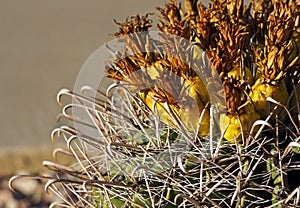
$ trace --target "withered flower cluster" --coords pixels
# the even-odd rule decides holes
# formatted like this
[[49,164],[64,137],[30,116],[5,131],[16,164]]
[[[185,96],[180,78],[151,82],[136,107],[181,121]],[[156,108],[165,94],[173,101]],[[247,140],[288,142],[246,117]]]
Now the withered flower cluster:
[[[222,115],[219,122],[220,127],[224,134],[224,138],[230,141],[240,138],[241,134],[249,135],[249,129],[256,120],[265,118],[271,111],[266,98],[270,97],[284,105],[288,104],[288,97],[295,92],[291,87],[286,86],[293,77],[292,74],[299,70],[299,3],[295,1],[254,1],[246,8],[243,1],[212,1],[207,8],[200,1],[190,0],[185,2],[185,10],[174,1],[166,4],[164,8],[157,8],[160,13],[158,27],[160,31],[185,38],[200,47],[205,53],[211,63],[211,67],[215,69],[223,83],[225,94],[227,112]],[[141,53],[159,46],[152,45],[148,46],[146,40],[140,40],[141,45],[137,46],[133,41],[128,43],[131,53],[141,55],[134,57],[127,57],[122,60],[122,66],[118,63],[108,70],[109,77],[122,81],[129,82],[133,85],[139,83],[127,78],[129,74],[143,67],[151,67],[150,79],[161,79],[162,74],[167,75],[169,70],[182,78],[181,86],[171,86],[167,88],[171,94],[155,90],[151,92],[147,98],[147,91],[142,96],[148,106],[153,110],[154,95],[166,94],[165,98],[159,96],[158,103],[167,103],[172,107],[178,98],[189,97],[199,103],[199,111],[205,110],[209,100],[205,87],[190,68],[179,60],[169,57],[164,57],[158,54]],[[141,18],[137,16],[123,24],[119,24],[120,30],[115,36],[127,35],[136,32],[144,32],[150,29],[150,22],[147,15]],[[177,105],[176,112],[185,125],[189,126],[187,115],[196,109],[190,108],[187,114],[182,113],[182,109],[189,107]],[[202,119],[202,129],[199,129],[199,135],[208,135],[209,113],[205,112],[206,117]],[[187,92],[176,98],[170,96],[176,94],[175,90],[183,88],[198,92],[194,96]],[[169,123],[171,119],[165,115],[162,119]],[[162,108],[159,112],[167,113]],[[293,106],[287,106],[295,109],[295,101]],[[195,57],[189,57],[184,60],[189,60]],[[192,122],[197,122],[197,119],[191,119]],[[127,66],[133,62],[135,66]],[[191,125],[195,130],[196,124]],[[168,53],[168,48],[163,52]],[[140,85],[138,89],[144,89]],[[187,51],[180,52],[188,54]]]

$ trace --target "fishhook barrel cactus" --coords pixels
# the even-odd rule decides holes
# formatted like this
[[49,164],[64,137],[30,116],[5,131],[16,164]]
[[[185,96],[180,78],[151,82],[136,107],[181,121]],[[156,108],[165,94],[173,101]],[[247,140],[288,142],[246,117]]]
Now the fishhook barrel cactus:
[[[90,86],[82,86],[82,93],[63,89],[58,96],[58,100],[61,105],[61,96],[70,96],[75,102],[63,106],[63,115],[77,124],[96,132],[90,135],[76,127],[63,126],[53,131],[52,139],[62,138],[67,142],[67,149],[55,151],[74,157],[74,163],[68,167],[58,162],[43,162],[56,175],[52,176],[34,176],[46,181],[45,189],[53,192],[62,199],[52,204],[69,207],[237,207],[300,207],[300,200],[300,116],[299,60],[300,54],[300,4],[298,0],[290,0],[252,1],[246,6],[242,0],[211,0],[207,7],[198,0],[186,0],[181,4],[173,0],[157,8],[158,28],[157,38],[150,34],[155,30],[152,22],[153,14],[137,15],[127,19],[124,23],[116,22],[120,30],[113,35],[126,46],[118,50],[114,50],[112,45],[106,45],[111,54],[105,62],[105,72],[110,84],[104,91]],[[81,118],[79,114],[70,113],[70,109],[80,109],[89,117],[88,121]],[[13,190],[13,181],[20,177],[33,177],[29,176],[14,176],[9,183]]]

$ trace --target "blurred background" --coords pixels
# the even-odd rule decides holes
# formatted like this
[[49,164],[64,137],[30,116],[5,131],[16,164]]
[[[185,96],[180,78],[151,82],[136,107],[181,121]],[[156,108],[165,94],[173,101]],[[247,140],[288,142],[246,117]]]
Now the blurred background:
[[160,0],[128,0],[124,1],[118,0],[48,0],[44,1],[36,0],[0,0],[0,90],[0,99],[1,103],[0,114],[0,175],[14,173],[22,168],[34,172],[41,168],[41,161],[45,159],[52,159],[50,154],[54,147],[50,138],[51,130],[58,126],[56,119],[61,110],[56,101],[56,95],[61,88],[73,89],[77,75],[87,58],[99,47],[104,43],[112,39],[109,35],[117,31],[117,26],[113,23],[113,19],[123,22],[127,16],[134,15],[138,13],[143,14],[150,11],[155,11],[155,6],[162,6],[164,2]]

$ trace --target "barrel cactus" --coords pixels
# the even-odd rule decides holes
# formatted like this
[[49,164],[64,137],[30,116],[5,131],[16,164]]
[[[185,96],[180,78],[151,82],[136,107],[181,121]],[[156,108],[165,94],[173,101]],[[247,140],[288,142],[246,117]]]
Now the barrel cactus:
[[[81,94],[63,89],[58,96],[59,104],[61,96],[71,96],[76,102],[63,107],[63,116],[95,130],[98,135],[90,136],[71,126],[63,126],[53,131],[52,139],[65,139],[68,149],[58,151],[73,157],[75,162],[70,166],[49,162],[44,163],[56,176],[35,176],[46,181],[46,190],[50,190],[62,199],[56,205],[76,207],[235,207],[300,207],[300,128],[300,90],[299,86],[300,28],[300,3],[296,0],[251,1],[248,6],[241,0],[213,0],[206,6],[197,0],[186,0],[181,4],[172,0],[157,9],[159,41],[151,36],[149,31],[153,30],[152,13],[142,16],[137,15],[127,19],[124,23],[116,22],[120,30],[113,34],[127,45],[119,51],[113,51],[112,55],[106,62],[105,70],[106,76],[111,82],[105,91],[84,86]],[[70,113],[70,108],[82,108],[91,120],[86,122]],[[85,103],[93,103],[93,108],[87,107]],[[15,176],[11,181],[12,189],[14,180],[21,176]],[[93,99],[89,96],[89,92],[97,96]],[[217,109],[218,115],[212,109]]]

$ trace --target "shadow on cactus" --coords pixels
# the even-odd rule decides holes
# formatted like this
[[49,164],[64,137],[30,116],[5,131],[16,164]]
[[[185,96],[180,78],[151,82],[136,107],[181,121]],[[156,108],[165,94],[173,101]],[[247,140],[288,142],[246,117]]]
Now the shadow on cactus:
[[[300,207],[300,134],[299,130],[300,122],[299,54],[300,50],[300,4],[295,0],[252,1],[247,7],[242,0],[231,0],[213,1],[206,7],[198,0],[184,0],[184,7],[174,1],[169,2],[162,8],[157,8],[160,32],[154,32],[150,18],[153,14],[128,18],[125,23],[117,23],[120,31],[115,34],[118,44],[123,45],[116,50],[113,44],[108,44],[104,47],[111,53],[97,69],[105,71],[105,78],[94,76],[99,81],[96,86],[80,86],[80,90],[61,90],[58,95],[58,101],[63,107],[63,116],[73,122],[75,126],[63,126],[53,131],[52,139],[64,139],[68,147],[64,150],[59,149],[54,152],[65,154],[75,159],[73,164],[67,166],[61,161],[44,163],[56,176],[14,176],[9,183],[13,190],[13,182],[20,177],[46,180],[45,190],[54,192],[61,200],[53,203],[54,206],[77,207],[269,207]],[[74,101],[70,104],[62,105],[61,96],[69,96]]]

